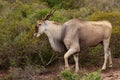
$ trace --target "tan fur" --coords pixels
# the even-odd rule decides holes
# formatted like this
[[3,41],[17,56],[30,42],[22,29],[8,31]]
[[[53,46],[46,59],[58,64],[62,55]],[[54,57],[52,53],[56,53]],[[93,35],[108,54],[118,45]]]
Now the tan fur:
[[75,71],[77,72],[79,71],[78,62],[78,55],[76,55],[74,54],[80,52],[81,48],[86,47],[95,46],[100,43],[102,42],[104,47],[105,58],[104,63],[102,68],[103,70],[107,68],[106,67],[108,57],[109,57],[110,65],[112,65],[111,53],[109,49],[109,45],[112,29],[111,23],[107,21],[84,21],[76,19],[71,19],[73,20],[70,20],[61,25],[59,25],[55,23],[52,21],[47,21],[47,20],[43,22],[42,23],[39,27],[39,32],[35,34],[38,34],[39,36],[41,29],[42,29],[44,33],[48,36],[50,43],[52,47],[55,51],[59,51],[59,52],[67,50],[67,51],[64,56],[65,62],[65,67],[69,68],[68,59],[70,55],[74,55],[75,65],[76,63]]

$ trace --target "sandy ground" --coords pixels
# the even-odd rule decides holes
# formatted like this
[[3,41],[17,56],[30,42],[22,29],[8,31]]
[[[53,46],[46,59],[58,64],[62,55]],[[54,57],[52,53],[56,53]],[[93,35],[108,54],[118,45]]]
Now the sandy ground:
[[[107,68],[104,72],[103,70],[100,74],[101,78],[101,80],[120,80],[120,59],[116,58],[118,59],[113,59],[113,62],[114,64],[112,68]],[[60,79],[60,75],[59,75],[61,70],[63,70],[64,65],[60,66],[59,66],[57,70],[55,68],[51,69],[50,69],[47,71],[43,73],[42,73],[39,75],[38,76],[40,80],[51,80],[53,78],[55,80],[62,80]],[[80,68],[80,73],[79,74],[83,73],[87,73],[95,71],[101,68],[101,66],[97,67],[93,66],[88,67],[90,68],[86,67],[84,67]],[[74,70],[74,65],[71,65],[71,69]]]
[[120,59],[114,59],[113,62],[114,63],[113,68],[107,69],[109,70],[103,71],[101,74],[101,78],[102,76],[101,80],[120,80]]
[[[120,59],[113,59],[113,64],[114,64],[112,68],[108,68],[104,71],[101,72],[100,77],[101,75],[101,80],[120,80]],[[39,76],[39,79],[42,80],[49,80],[53,79],[56,80],[62,80],[60,79],[60,75],[59,75],[61,70],[63,70],[63,66],[59,66],[57,70],[56,69],[52,69],[48,71],[46,71],[46,72],[42,74],[42,72]],[[87,73],[95,71],[101,68],[101,66],[97,67],[95,66],[91,66],[93,67],[88,67],[90,68],[86,67],[84,68],[83,66],[80,70],[80,73]],[[70,65],[73,67],[71,67],[73,71],[74,69],[74,65]]]
[[[41,72],[38,72],[40,73],[34,76],[35,80],[61,80],[60,77],[60,75],[59,75],[62,70],[64,70],[64,64],[60,65],[54,66],[52,66],[48,68],[47,68]],[[118,59],[113,59],[113,63],[114,63],[112,68],[107,68],[104,72],[103,70],[100,74],[101,78],[101,80],[120,80],[120,59],[116,58]],[[101,66],[96,66],[98,67],[94,66],[88,66],[90,67],[86,66],[82,66],[81,68],[80,66],[80,74],[79,72],[80,75],[83,74],[95,71],[101,68]],[[9,75],[7,74],[9,73],[1,72],[0,75],[0,80],[2,80],[2,77]],[[74,64],[72,64],[70,65],[73,72],[74,72]]]
[[119,71],[117,70],[111,70],[103,73],[101,73],[101,78],[102,76],[101,80],[120,80],[120,69]]

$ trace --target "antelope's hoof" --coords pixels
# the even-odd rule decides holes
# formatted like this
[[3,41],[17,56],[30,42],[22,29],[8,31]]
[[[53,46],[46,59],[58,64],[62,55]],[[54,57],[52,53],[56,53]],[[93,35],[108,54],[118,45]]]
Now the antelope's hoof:
[[112,65],[111,63],[108,67],[110,68],[114,66]]
[[70,68],[68,67],[63,68],[66,70],[70,70]]
[[75,73],[79,73],[79,70],[75,70]]
[[102,71],[106,70],[106,67],[102,67]]

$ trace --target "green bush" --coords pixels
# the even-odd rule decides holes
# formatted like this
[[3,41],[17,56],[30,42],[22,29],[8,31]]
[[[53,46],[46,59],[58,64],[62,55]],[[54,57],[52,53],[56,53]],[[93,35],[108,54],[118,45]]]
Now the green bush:
[[120,48],[119,50],[120,46],[120,25],[118,26],[113,27],[113,32],[112,33],[110,45],[112,53],[115,58],[120,58]]
[[100,70],[93,72],[85,74],[84,74],[81,78],[79,74],[73,73],[69,70],[63,70],[65,71],[61,71],[60,75],[62,80],[100,80],[101,79],[100,74],[101,71]]
[[92,72],[87,74],[86,75],[82,80],[101,80],[100,73],[100,71],[94,71],[96,72]]
[[93,21],[103,20],[107,20],[111,22],[113,26],[113,28],[116,26],[120,26],[120,12],[96,12],[92,14],[89,18],[89,20],[95,20]]
[[1,10],[3,6],[4,5],[0,4],[0,12]]
[[83,2],[82,0],[83,4],[82,2],[81,4],[81,0],[77,1],[73,0],[63,0],[65,1],[57,0],[40,0],[45,2],[48,3],[49,8],[50,7],[62,8],[67,9],[73,9],[81,7],[84,3],[84,0]]
[[0,18],[0,26],[2,26],[3,21],[1,17]]
[[[34,29],[34,27],[37,17],[39,18],[43,18],[50,10],[51,9],[46,9],[38,10],[41,9],[38,5],[32,4],[24,4],[17,2],[19,3],[7,5],[5,6],[9,7],[7,6],[12,7],[11,10],[12,11],[8,13],[10,14],[6,14],[5,13],[6,17],[2,16],[0,18],[0,25],[3,25],[1,26],[0,27],[0,41],[1,39],[0,45],[3,45],[1,46],[0,47],[0,65],[1,69],[7,68],[8,70],[9,66],[16,67],[20,67],[24,68],[24,66],[29,65],[37,65],[46,66],[50,64],[53,60],[55,56],[54,53],[50,47],[49,45],[48,47],[48,41],[43,37],[42,36],[42,40],[37,39],[33,39]],[[41,46],[41,43],[46,44],[43,46]],[[37,15],[36,12],[39,11],[39,12]],[[51,53],[48,55],[49,51]],[[7,16],[7,20],[6,18]],[[45,47],[45,51],[44,49]],[[38,15],[40,16],[37,16]],[[43,42],[44,41],[46,42]],[[40,56],[41,55],[43,56]]]
[[120,9],[119,3],[120,5],[120,1],[118,0],[113,1],[105,0],[106,1],[102,0],[103,1],[99,0],[94,0],[96,1],[88,0],[83,0],[85,1],[81,0],[76,0],[78,1],[74,0],[63,0],[65,1],[61,0],[63,1],[59,0],[40,0],[38,1],[42,1],[47,3],[49,7],[55,7],[59,9],[80,9],[82,7],[90,8],[91,10],[91,7],[93,11],[117,11],[115,10],[119,11],[120,10],[119,7]]
[[[119,39],[120,27],[120,13],[118,12],[95,12],[96,10],[100,10],[97,8],[102,7],[99,9],[104,9],[102,5],[101,7],[101,4],[96,8],[97,5],[93,3],[97,2],[101,2],[102,3],[103,2],[99,0],[91,2],[87,0],[84,1],[82,0],[77,1],[73,0],[63,0],[65,1],[57,0],[31,0],[4,0],[6,1],[1,0],[0,3],[0,50],[0,67],[5,68],[9,68],[9,66],[19,67],[23,67],[30,64],[35,65],[47,66],[48,65],[52,63],[58,56],[58,54],[52,50],[48,41],[47,37],[44,35],[37,39],[33,39],[34,28],[34,24],[35,26],[37,20],[42,19],[44,18],[46,14],[48,14],[51,9],[49,8],[53,7],[57,10],[56,11],[51,17],[50,20],[63,23],[64,22],[70,19],[77,18],[81,18],[88,19],[88,16],[91,15],[89,18],[91,19],[89,20],[104,20],[104,19],[108,20],[112,23],[113,27],[113,31],[112,35],[111,44],[112,53],[114,54],[114,57],[119,57],[119,52],[120,43]],[[84,59],[80,58],[81,63],[89,62],[89,61],[89,57],[91,59],[96,56],[96,54],[100,48],[101,47],[96,47],[95,50],[91,49],[86,50],[86,54],[89,50],[89,52],[94,54],[90,55],[92,56],[86,57],[83,56]],[[99,61],[95,59],[94,59],[89,63],[95,63]],[[93,5],[96,5],[94,8]],[[115,5],[119,7],[117,4]],[[12,3],[7,3],[10,2]],[[117,45],[116,43],[117,41]]]
[[42,19],[49,13],[50,9],[48,8],[49,9],[45,8],[47,9],[43,9],[35,11],[34,13],[30,15],[30,19],[34,19],[41,20]]
[[74,74],[69,70],[63,70],[65,71],[61,71],[60,75],[63,80],[80,80],[80,76],[78,74],[74,73]]

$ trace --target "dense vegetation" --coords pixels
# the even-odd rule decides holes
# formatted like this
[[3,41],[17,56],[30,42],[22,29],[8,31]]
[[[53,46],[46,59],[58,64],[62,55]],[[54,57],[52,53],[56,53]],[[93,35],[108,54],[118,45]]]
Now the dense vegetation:
[[[21,67],[23,68],[28,65],[44,66],[45,67],[57,60],[62,56],[63,58],[63,55],[53,51],[50,46],[47,38],[44,34],[43,36],[37,39],[33,39],[34,28],[34,24],[35,26],[37,20],[44,18],[44,16],[52,9],[50,8],[55,8],[56,10],[55,14],[52,16],[50,20],[54,20],[54,21],[62,23],[70,19],[77,18],[87,20],[96,20],[94,21],[101,20],[107,20],[111,22],[113,26],[113,30],[112,37],[110,45],[111,45],[112,53],[113,57],[118,58],[120,58],[120,9],[120,1],[118,0],[69,0],[0,0],[0,69],[9,69],[9,67]],[[101,52],[99,50],[103,51],[102,50],[100,46],[98,46],[93,50],[91,50],[91,48],[88,49],[83,52],[88,53],[88,52],[93,54],[88,54],[90,57],[90,55],[94,57],[91,63],[95,63],[97,62],[96,53],[97,53]],[[85,60],[86,62],[89,61],[89,57],[87,61],[86,60],[87,59],[81,58],[81,63],[85,62],[83,61]]]

